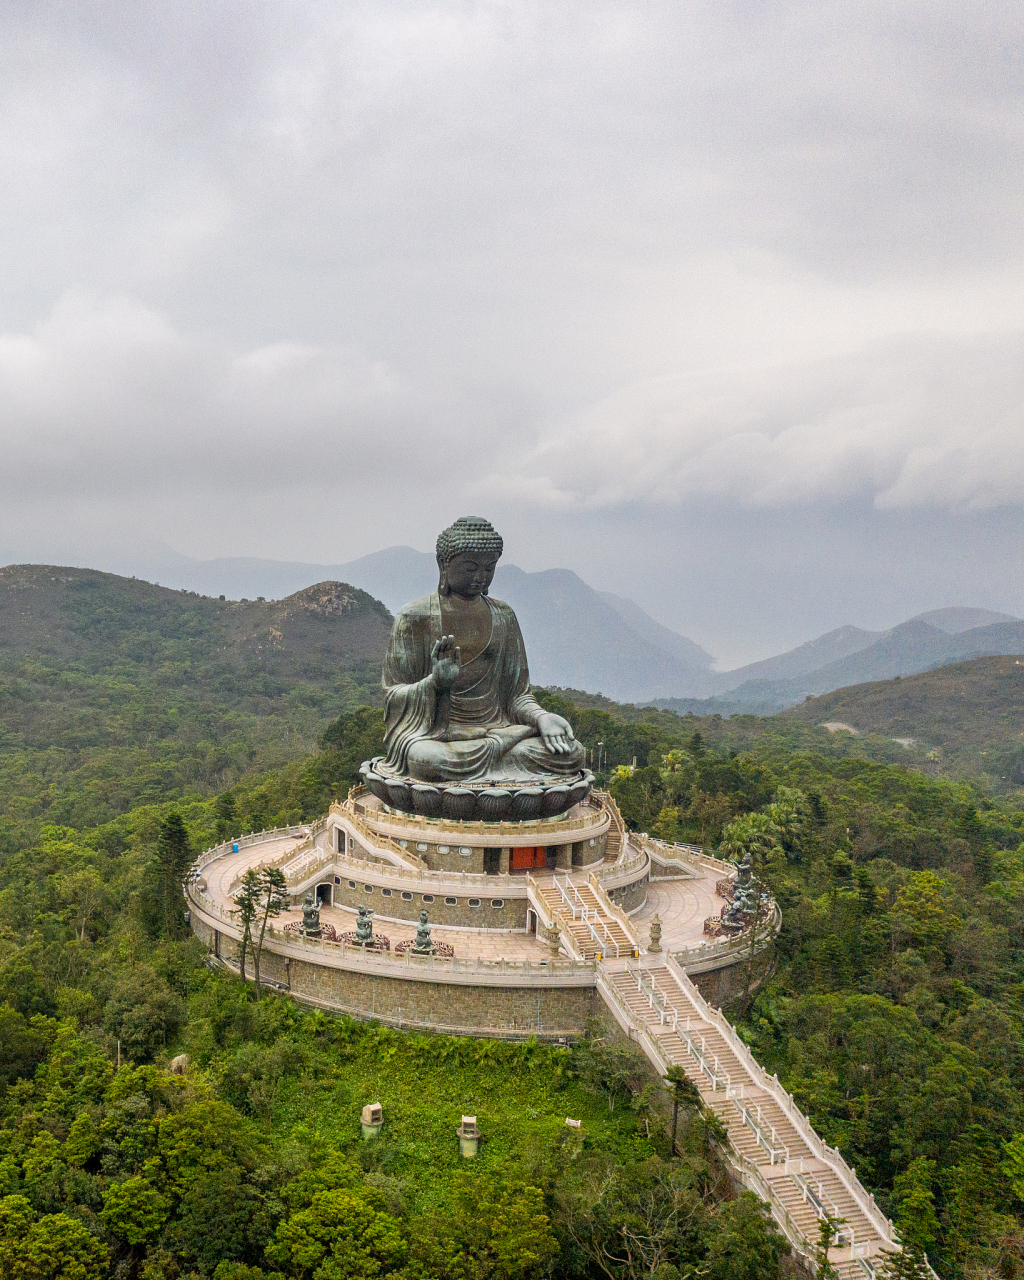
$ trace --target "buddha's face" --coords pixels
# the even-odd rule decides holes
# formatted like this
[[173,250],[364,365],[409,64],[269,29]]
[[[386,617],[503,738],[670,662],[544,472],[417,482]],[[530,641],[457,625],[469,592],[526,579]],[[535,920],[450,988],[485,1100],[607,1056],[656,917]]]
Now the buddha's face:
[[486,592],[491,584],[499,557],[493,553],[482,553],[464,552],[456,555],[449,561],[446,571],[446,581],[450,590],[467,599],[474,598]]

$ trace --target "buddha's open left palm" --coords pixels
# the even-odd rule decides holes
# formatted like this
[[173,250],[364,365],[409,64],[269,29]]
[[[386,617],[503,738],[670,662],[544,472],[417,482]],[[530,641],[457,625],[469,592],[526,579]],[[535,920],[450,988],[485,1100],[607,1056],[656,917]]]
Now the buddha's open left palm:
[[554,713],[546,712],[537,718],[537,729],[547,750],[557,753],[568,753],[572,750],[573,736],[571,725],[562,717]]

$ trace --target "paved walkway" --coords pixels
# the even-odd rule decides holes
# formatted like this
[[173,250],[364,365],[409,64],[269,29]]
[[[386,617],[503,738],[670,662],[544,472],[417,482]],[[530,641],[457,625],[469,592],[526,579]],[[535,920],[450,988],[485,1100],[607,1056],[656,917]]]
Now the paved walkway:
[[[657,911],[663,924],[662,945],[666,951],[696,946],[704,939],[703,922],[706,917],[721,910],[723,903],[715,894],[716,873],[710,872],[700,877],[661,881],[647,885],[647,903],[629,918],[642,948],[647,946],[651,919]],[[448,928],[432,923],[432,937],[453,947],[457,957],[468,959],[545,960],[550,954],[544,939],[524,932]],[[218,857],[202,870],[210,895],[220,908],[229,911],[233,905],[230,895],[231,884],[249,867],[276,860],[303,842],[301,834],[270,839]],[[347,908],[324,906],[320,917],[340,933],[355,929],[355,911]],[[387,910],[380,909],[378,930],[390,937],[392,944],[415,937],[415,923],[397,923],[384,919]],[[572,868],[571,880],[585,887],[595,867]],[[292,920],[302,920],[299,907],[282,914],[278,927]],[[539,882],[551,883],[552,871],[534,873]],[[341,854],[334,865],[338,873],[344,869],[345,857]],[[323,834],[316,841],[317,852],[323,850]],[[382,864],[382,873],[390,868]],[[525,890],[526,876],[521,879]]]
[[[431,924],[431,936],[434,941],[447,943],[454,948],[456,956],[463,959],[479,958],[483,960],[537,961],[548,959],[549,948],[533,935],[522,932],[503,932],[495,930],[461,928],[457,929]],[[398,922],[383,918],[382,914],[374,916],[374,932],[387,935],[393,951],[397,943],[415,938],[416,922]],[[355,930],[357,913],[354,909],[324,905],[321,909],[321,921],[334,927],[338,934]],[[275,925],[279,929],[292,920],[301,921],[302,915],[301,908],[282,913]]]
[[715,892],[716,874],[710,873],[700,878],[659,881],[648,885],[646,904],[630,918],[643,946],[647,947],[651,920],[657,912],[663,925],[662,946],[665,951],[676,951],[699,945],[704,940],[703,923],[707,917],[720,912],[725,903]]

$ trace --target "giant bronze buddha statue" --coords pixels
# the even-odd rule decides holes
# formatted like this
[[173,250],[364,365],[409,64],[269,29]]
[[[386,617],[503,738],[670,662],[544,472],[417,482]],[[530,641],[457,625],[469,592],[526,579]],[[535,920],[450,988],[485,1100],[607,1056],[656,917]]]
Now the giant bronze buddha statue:
[[499,818],[555,815],[585,797],[593,777],[585,770],[585,752],[565,718],[544,710],[530,692],[527,658],[519,624],[510,606],[487,595],[504,544],[489,522],[477,517],[462,517],[438,536],[436,552],[440,576],[438,590],[398,611],[383,669],[386,756],[364,764],[361,773],[369,789],[394,807],[435,816]]

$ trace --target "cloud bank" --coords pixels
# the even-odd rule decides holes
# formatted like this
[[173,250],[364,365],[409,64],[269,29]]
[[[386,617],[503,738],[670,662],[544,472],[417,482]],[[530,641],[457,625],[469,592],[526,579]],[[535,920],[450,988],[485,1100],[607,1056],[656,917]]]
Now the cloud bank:
[[284,8],[245,0],[97,2],[87,6],[11,3],[0,14],[5,63],[0,88],[0,493],[0,560],[45,558],[101,565],[108,549],[161,541],[198,556],[255,554],[336,564],[395,541],[429,547],[439,523],[472,508],[500,518],[515,559],[535,569],[561,562],[642,603],[722,654],[730,631],[744,630],[751,652],[848,621],[878,625],[891,600],[936,608],[969,588],[987,593],[963,603],[1024,610],[1011,593],[1021,486],[1021,335],[1024,330],[1024,106],[1016,12],[1002,2],[751,4],[541,0],[298,0]]
[[[529,452],[512,479],[521,500],[543,506],[605,507],[641,502],[680,504],[700,498],[766,508],[863,500],[882,510],[927,507],[976,510],[1024,503],[1024,333],[956,342],[939,334],[870,347],[851,357],[770,368],[717,370],[644,382],[603,401]],[[510,483],[507,474],[495,474],[490,482],[493,493]]]

